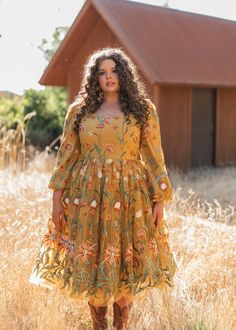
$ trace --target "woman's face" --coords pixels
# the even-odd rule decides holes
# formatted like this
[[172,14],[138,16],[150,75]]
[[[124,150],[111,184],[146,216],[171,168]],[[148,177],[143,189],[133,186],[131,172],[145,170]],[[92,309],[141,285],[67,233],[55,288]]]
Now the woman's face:
[[119,78],[118,74],[116,70],[116,64],[113,60],[109,59],[104,59],[99,65],[99,70],[98,79],[100,87],[104,93],[114,92],[118,92],[119,90]]

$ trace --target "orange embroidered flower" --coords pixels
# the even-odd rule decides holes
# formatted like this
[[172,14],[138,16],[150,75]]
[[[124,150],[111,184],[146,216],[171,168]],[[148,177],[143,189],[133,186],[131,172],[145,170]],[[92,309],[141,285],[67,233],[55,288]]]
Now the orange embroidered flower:
[[70,143],[66,143],[65,146],[65,147],[68,151],[72,151],[73,147],[74,146]]
[[118,260],[119,260],[120,254],[120,247],[113,244],[109,244],[107,248],[105,250],[105,257],[103,261],[104,262],[108,263],[109,266],[116,265]]
[[77,252],[76,260],[77,258],[83,262],[87,261],[89,257],[96,256],[95,249],[96,244],[97,243],[93,244],[88,240],[87,241],[82,243],[82,244],[78,247]]
[[126,248],[125,257],[125,262],[128,263],[132,263],[133,261],[133,248],[132,244],[129,244],[127,250]]
[[54,233],[47,232],[49,233],[44,234],[43,239],[43,243],[45,246],[53,248],[55,244],[56,240],[56,234]]
[[140,239],[142,239],[144,236],[145,238],[146,232],[143,228],[140,228],[137,233],[137,237]]
[[75,255],[76,247],[76,241],[74,240],[69,240],[62,238],[58,240],[58,249],[61,253],[68,254],[72,259]]
[[114,152],[115,147],[113,146],[115,145],[111,144],[107,143],[105,146],[105,149],[111,153]]

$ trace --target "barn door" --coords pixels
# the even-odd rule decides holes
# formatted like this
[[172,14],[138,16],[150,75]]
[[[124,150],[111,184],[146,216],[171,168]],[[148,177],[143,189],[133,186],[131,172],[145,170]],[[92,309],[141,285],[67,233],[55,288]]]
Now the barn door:
[[205,165],[214,165],[215,161],[215,119],[216,97],[216,89],[200,88],[193,88],[192,93],[192,148],[191,163],[192,167],[200,166]]

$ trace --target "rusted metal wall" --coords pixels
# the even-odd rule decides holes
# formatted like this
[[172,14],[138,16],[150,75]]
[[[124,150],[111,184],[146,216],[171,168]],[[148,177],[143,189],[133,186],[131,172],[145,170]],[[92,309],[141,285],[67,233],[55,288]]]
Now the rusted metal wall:
[[160,122],[163,149],[167,166],[172,165],[179,168],[188,169],[191,165],[191,119],[192,121],[191,112],[191,105],[192,95],[190,87],[179,87],[155,86],[154,91],[154,101],[157,106]]
[[[97,23],[88,35],[85,41],[79,51],[70,67],[68,75],[68,101],[71,102],[79,90],[80,86],[83,68],[87,57],[95,50],[104,47],[122,47],[122,45],[119,41],[107,26],[102,19],[98,19]],[[151,86],[142,74],[140,68],[137,68],[146,86],[151,97],[152,95],[152,88]],[[124,48],[129,55],[128,51]]]
[[217,108],[216,119],[217,117],[216,126],[217,127],[216,134],[216,165],[220,166],[225,165],[236,164],[236,89],[218,89],[217,98]]

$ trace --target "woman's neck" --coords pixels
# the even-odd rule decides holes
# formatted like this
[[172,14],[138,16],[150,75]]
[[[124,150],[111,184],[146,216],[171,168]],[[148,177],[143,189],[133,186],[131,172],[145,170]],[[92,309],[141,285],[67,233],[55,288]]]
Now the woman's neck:
[[119,102],[119,95],[116,93],[110,93],[108,94],[104,94],[104,97],[103,104],[110,105],[117,105]]

